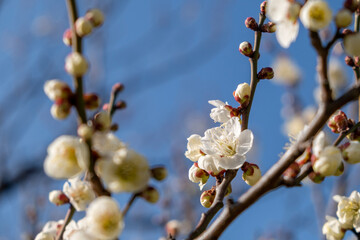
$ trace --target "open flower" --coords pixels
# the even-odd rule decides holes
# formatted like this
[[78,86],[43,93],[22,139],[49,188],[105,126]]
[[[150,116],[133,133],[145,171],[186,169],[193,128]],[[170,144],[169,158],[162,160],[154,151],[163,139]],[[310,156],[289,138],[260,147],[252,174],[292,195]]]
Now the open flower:
[[334,201],[338,202],[338,208],[336,213],[338,217],[339,221],[343,226],[343,228],[348,229],[350,229],[355,228],[358,233],[360,229],[360,196],[359,192],[355,191],[353,191],[349,197],[347,197],[336,195],[333,197]]
[[118,139],[113,133],[105,132],[98,132],[98,131],[93,134],[92,139],[92,144],[93,149],[99,153],[102,157],[112,157],[116,151],[121,150],[119,149],[125,148],[125,144]]
[[328,5],[326,1],[320,0],[308,0],[302,8],[300,14],[300,18],[304,26],[312,31],[317,31],[322,29],[328,26],[332,20],[332,12]]
[[108,189],[112,192],[138,192],[146,188],[147,185],[150,178],[150,171],[149,166],[146,159],[141,155],[130,149],[122,148],[116,152],[112,158],[104,158],[99,160],[96,164],[96,169],[98,174],[99,174],[106,184]]
[[339,240],[343,239],[345,232],[342,228],[341,223],[335,218],[330,216],[326,216],[326,218],[327,222],[323,225],[322,229],[322,233],[325,235],[327,240]]
[[216,107],[212,109],[211,110],[210,117],[216,122],[224,123],[228,121],[231,117],[230,115],[230,111],[225,108],[225,106],[228,104],[218,100],[212,100],[207,102],[212,105]]
[[296,40],[298,33],[299,29],[299,25],[298,20],[300,9],[300,5],[294,1],[286,0],[268,0],[266,13],[270,20],[276,23],[276,37],[280,45],[284,48],[288,48],[292,42]]
[[122,214],[116,201],[110,197],[106,196],[101,196],[94,200],[90,205],[86,212],[86,220],[87,230],[90,234],[93,237],[101,239],[108,239],[106,240],[114,239],[121,233],[124,226]]
[[[233,117],[228,121],[221,126],[209,129],[205,132],[205,136],[201,139],[202,145],[202,151],[206,154],[211,156],[217,168],[230,169],[236,169],[240,168],[246,159],[245,154],[251,149],[253,141],[253,135],[251,131],[247,129],[248,130],[241,131],[241,127],[240,125],[239,118]],[[199,159],[199,167],[202,168],[200,163]],[[210,158],[207,159],[210,161]]]
[[187,151],[185,152],[185,156],[190,160],[194,162],[197,162],[201,156],[204,156],[201,153],[201,147],[202,145],[201,140],[201,136],[197,135],[198,134],[193,134],[188,138]]
[[70,200],[71,203],[77,211],[83,211],[87,208],[86,207],[91,201],[95,199],[95,194],[89,182],[82,181],[77,177],[78,178],[69,179],[69,181],[65,183],[63,187],[63,191]]
[[63,135],[59,137],[49,145],[48,150],[47,149],[48,154],[45,160],[44,165],[44,169],[46,174],[51,177],[59,179],[63,179],[75,177],[77,175],[88,169],[89,163],[89,152],[86,144],[76,137]]

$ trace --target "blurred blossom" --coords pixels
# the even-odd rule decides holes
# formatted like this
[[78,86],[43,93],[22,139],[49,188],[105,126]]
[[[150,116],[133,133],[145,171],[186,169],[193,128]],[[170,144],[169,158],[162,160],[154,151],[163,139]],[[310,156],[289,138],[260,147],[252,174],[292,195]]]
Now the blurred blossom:
[[274,63],[273,66],[274,73],[275,75],[272,81],[273,81],[279,84],[287,86],[292,86],[296,85],[299,81],[301,76],[300,74],[300,70],[298,67],[289,57],[285,56],[279,56]]

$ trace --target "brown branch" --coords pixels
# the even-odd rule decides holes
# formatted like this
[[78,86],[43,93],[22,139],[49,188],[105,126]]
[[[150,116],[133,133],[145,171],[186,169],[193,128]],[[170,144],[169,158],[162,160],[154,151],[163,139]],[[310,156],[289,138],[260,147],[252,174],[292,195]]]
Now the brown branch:
[[122,213],[123,217],[125,217],[127,213],[137,197],[139,196],[139,193],[134,193],[136,194],[133,194],[129,201],[124,208],[123,212]]

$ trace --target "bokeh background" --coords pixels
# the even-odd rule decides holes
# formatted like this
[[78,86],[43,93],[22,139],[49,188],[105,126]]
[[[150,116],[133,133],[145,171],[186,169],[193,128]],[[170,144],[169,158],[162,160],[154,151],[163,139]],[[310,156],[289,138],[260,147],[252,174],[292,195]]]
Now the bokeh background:
[[[200,191],[197,186],[188,180],[187,172],[192,163],[184,157],[188,135],[195,133],[202,135],[206,129],[216,126],[209,117],[211,107],[207,100],[220,99],[236,106],[232,93],[240,82],[250,82],[250,70],[248,60],[238,52],[238,44],[243,41],[253,42],[253,32],[245,27],[244,20],[250,16],[257,18],[261,1],[217,0],[111,0],[77,0],[80,17],[91,7],[100,8],[106,15],[105,24],[84,40],[84,54],[90,60],[91,68],[85,79],[86,92],[97,92],[104,103],[108,101],[112,85],[117,82],[125,83],[125,90],[119,97],[127,102],[127,109],[116,113],[114,120],[120,125],[116,135],[131,147],[147,157],[151,165],[165,165],[169,171],[169,177],[165,182],[155,184],[161,192],[161,201],[153,206],[138,199],[126,218],[126,227],[120,239],[157,239],[165,235],[164,226],[167,221],[174,219],[181,220],[184,234],[194,226],[204,209],[199,202]],[[48,202],[47,195],[49,191],[62,188],[63,182],[50,179],[43,172],[42,166],[48,144],[62,134],[76,134],[76,116],[74,110],[69,118],[63,121],[54,120],[50,114],[51,101],[43,94],[43,85],[46,80],[58,78],[71,84],[71,79],[64,70],[64,59],[71,50],[62,43],[62,35],[68,24],[65,1],[15,0],[1,0],[0,8],[0,123],[0,240],[32,239],[47,221],[62,219],[67,207],[55,207]],[[251,114],[249,127],[255,134],[255,145],[247,161],[257,163],[264,172],[277,161],[289,139],[283,125],[297,112],[310,106],[317,107],[313,92],[317,85],[315,68],[316,59],[305,29],[301,27],[298,39],[286,52],[277,43],[274,34],[264,34],[261,49],[260,67],[272,66],[277,56],[286,55],[296,62],[301,72],[301,80],[297,86],[291,88],[269,81],[262,81],[258,86]],[[226,230],[220,239],[322,239],[321,230],[325,214],[335,215],[331,197],[335,190],[345,195],[360,188],[356,172],[360,169],[356,166],[348,170],[343,178],[330,177],[320,185],[306,183],[302,188],[280,189],[268,194],[246,211]],[[249,187],[238,176],[233,183],[233,197],[236,198]],[[349,85],[353,80],[351,69],[343,66]],[[129,197],[126,193],[116,197],[123,207]],[[340,1],[329,1],[335,12],[342,6]],[[341,45],[334,56],[342,61]],[[346,110],[349,116],[356,116],[356,112],[351,107]]]

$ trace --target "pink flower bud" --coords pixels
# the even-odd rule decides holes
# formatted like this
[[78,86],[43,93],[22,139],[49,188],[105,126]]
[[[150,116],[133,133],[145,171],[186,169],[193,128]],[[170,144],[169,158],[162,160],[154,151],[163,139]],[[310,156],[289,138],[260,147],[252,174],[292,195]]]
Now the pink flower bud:
[[293,179],[299,174],[300,170],[299,164],[296,162],[293,163],[285,170],[283,174],[284,178],[288,178]]
[[274,72],[272,68],[270,67],[265,67],[267,68],[262,68],[258,74],[258,76],[257,74],[258,79],[272,79],[274,76]]
[[200,201],[202,206],[206,208],[210,208],[214,201],[216,194],[216,193],[215,189],[211,189],[206,191],[205,191],[201,194]]
[[268,23],[263,25],[261,29],[262,32],[273,33],[276,31],[276,24],[272,22],[268,22]]
[[57,206],[63,205],[64,204],[69,203],[69,199],[62,191],[58,190],[54,190],[49,193],[49,201]]
[[250,29],[256,31],[258,30],[258,25],[255,19],[251,17],[248,17],[245,21],[245,26]]
[[248,105],[249,101],[249,99],[251,91],[250,85],[246,83],[241,83],[243,84],[239,84],[237,88],[233,93],[233,95],[236,101],[240,103],[242,107],[246,107]]
[[127,105],[125,101],[120,101],[115,104],[115,108],[119,110],[121,109],[125,109],[127,106]]
[[92,93],[87,93],[89,94],[84,94],[84,98],[85,108],[91,110],[96,110],[100,105],[100,98],[96,95],[98,94]]
[[63,35],[63,40],[64,44],[68,46],[72,46],[72,31],[71,29],[67,29],[67,31],[66,29]]
[[265,15],[266,13],[266,9],[267,1],[263,1],[260,6],[260,9],[261,13]]
[[116,93],[123,91],[124,87],[125,86],[121,83],[117,83],[113,85],[112,90],[115,94]]
[[356,66],[355,65],[353,58],[349,56],[346,56],[345,58],[345,62],[348,66],[352,67]]
[[245,41],[241,43],[240,42],[239,49],[240,53],[248,57],[251,57],[253,54],[252,46],[249,42]]
[[94,27],[98,27],[102,25],[104,21],[104,16],[101,10],[97,9],[91,9],[86,13],[85,18],[90,21],[93,25]]
[[151,169],[151,173],[152,177],[153,178],[158,181],[162,181],[163,180],[167,177],[168,173],[165,167],[155,167]]
[[348,119],[345,113],[339,110],[329,119],[328,123],[328,127],[335,133],[340,133],[340,132],[348,130]]

